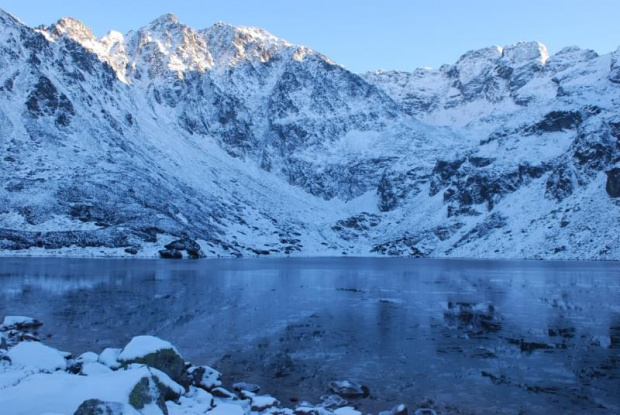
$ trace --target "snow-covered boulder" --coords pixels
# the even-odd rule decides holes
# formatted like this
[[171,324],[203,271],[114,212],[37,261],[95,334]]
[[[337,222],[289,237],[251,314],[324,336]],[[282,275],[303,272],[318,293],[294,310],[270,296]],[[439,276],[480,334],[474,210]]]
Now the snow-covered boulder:
[[345,397],[351,397],[368,396],[369,392],[368,387],[364,386],[357,383],[346,380],[340,381],[333,381],[329,383],[329,387],[333,392]]
[[112,372],[112,369],[98,362],[88,362],[83,364],[80,370],[80,374],[87,376],[91,376],[95,375],[104,374]]
[[30,317],[20,316],[5,316],[2,325],[0,326],[0,330],[22,330],[26,329],[35,328],[41,326],[43,323],[35,319]]
[[[0,412],[8,414],[40,414],[44,413],[73,414],[80,408],[82,414],[98,412],[84,412],[89,408],[111,406],[115,410],[122,408],[122,412],[111,412],[126,414],[167,414],[165,402],[173,391],[177,399],[185,390],[160,371],[152,370],[145,366],[141,366],[94,376],[78,376],[62,372],[36,374],[23,379],[16,385],[10,388],[0,389]],[[85,402],[95,399],[101,402]]]
[[116,348],[106,348],[101,353],[98,358],[98,362],[103,364],[112,369],[116,369],[120,367],[121,363],[119,362],[118,357],[122,349]]
[[190,385],[189,391],[179,398],[178,402],[168,401],[166,403],[170,414],[183,413],[183,414],[194,413],[204,414],[212,408],[214,407],[214,400],[213,395],[199,388]]
[[93,352],[85,352],[76,358],[76,362],[78,362],[84,364],[94,362],[98,362],[100,356]]
[[153,336],[136,336],[126,345],[118,356],[119,362],[123,365],[127,365],[135,363],[144,364],[160,370],[168,375],[175,381],[185,386],[189,386],[189,379],[185,370],[185,362],[177,350],[172,344],[168,342]]
[[188,373],[190,376],[192,384],[195,386],[209,391],[216,387],[222,386],[222,382],[220,381],[221,373],[212,368],[208,366],[196,366],[188,369]]
[[280,405],[280,402],[275,398],[268,395],[263,395],[259,396],[253,396],[251,399],[251,410],[259,412],[264,411],[269,408],[275,407]]
[[21,342],[8,351],[7,355],[13,366],[22,366],[26,368],[40,372],[53,372],[57,370],[66,370],[67,363],[62,353],[55,349],[37,342]]

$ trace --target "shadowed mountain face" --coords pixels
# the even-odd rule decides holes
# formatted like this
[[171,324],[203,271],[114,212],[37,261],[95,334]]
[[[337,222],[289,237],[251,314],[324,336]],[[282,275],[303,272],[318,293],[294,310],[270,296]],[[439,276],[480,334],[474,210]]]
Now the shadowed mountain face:
[[467,52],[457,63],[432,70],[354,74],[315,51],[287,42],[259,29],[217,24],[200,31],[186,26],[170,14],[125,35],[113,31],[99,39],[81,23],[67,17],[48,27],[29,28],[6,12],[0,12],[0,176],[0,249],[7,254],[51,255],[228,256],[269,255],[376,255],[620,259],[619,219],[620,215],[620,115],[617,110],[620,97],[619,52],[603,56],[571,46],[550,57],[542,44],[534,42]]

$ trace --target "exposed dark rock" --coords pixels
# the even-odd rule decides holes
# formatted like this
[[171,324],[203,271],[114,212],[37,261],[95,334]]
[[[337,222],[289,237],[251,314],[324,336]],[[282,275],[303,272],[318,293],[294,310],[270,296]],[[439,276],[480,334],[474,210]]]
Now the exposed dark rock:
[[166,415],[168,414],[164,396],[163,385],[152,376],[142,378],[134,387],[131,391],[129,397],[129,404],[137,410],[143,409],[147,404],[155,403],[160,410]]
[[421,242],[421,237],[412,237],[406,236],[394,240],[374,245],[371,250],[371,252],[375,252],[391,256],[400,256],[427,257],[431,253],[424,248],[417,246]]
[[186,251],[189,257],[195,259],[204,257],[204,255],[199,244],[193,240],[187,238],[176,240],[164,246],[167,251],[159,251],[163,259],[164,255],[162,252],[167,252],[172,253],[173,257],[177,257],[174,255],[182,251]]
[[453,224],[445,226],[441,226],[434,229],[433,232],[437,238],[441,241],[447,240],[455,233],[465,225],[459,222]]
[[452,177],[456,175],[461,165],[465,162],[464,158],[451,161],[443,160],[438,160],[433,168],[430,191],[430,196],[433,196],[439,192],[449,181]]
[[521,352],[526,353],[531,353],[537,350],[546,350],[553,349],[556,347],[548,343],[537,342],[530,342],[523,339],[508,339],[509,344],[518,345],[520,348]]
[[558,165],[548,178],[546,184],[546,191],[545,193],[547,197],[551,197],[559,201],[563,200],[574,192],[577,184],[577,180],[574,169],[569,163],[565,162]]
[[184,254],[180,251],[167,249],[168,250],[160,250],[159,253],[161,258],[164,259],[182,259]]
[[56,116],[56,125],[60,127],[65,127],[69,125],[71,117],[75,115],[74,107],[68,97],[63,93],[59,93],[57,89],[51,81],[46,76],[41,76],[34,89],[29,95],[26,102],[26,107],[31,115],[35,118],[39,118],[43,116]]
[[74,415],[118,415],[123,413],[124,410],[123,405],[124,404],[112,402],[105,402],[98,399],[90,399],[83,402],[74,413]]
[[379,210],[383,212],[391,211],[397,206],[398,202],[398,198],[392,184],[386,176],[387,175],[383,175],[380,182],[377,188],[377,194],[379,198]]
[[554,132],[558,132],[566,130],[573,130],[580,126],[583,121],[581,113],[577,111],[553,111],[546,114],[542,120],[536,124],[526,129],[525,133],[534,134],[538,134]]
[[476,167],[486,167],[490,165],[494,162],[495,159],[491,158],[474,156],[470,156],[468,159],[469,163]]
[[208,366],[199,366],[195,367],[188,368],[188,373],[190,377],[192,385],[199,387],[205,390],[209,391],[217,387],[221,386],[222,382],[220,380],[221,375],[219,372]]
[[506,222],[506,218],[501,215],[497,213],[493,213],[486,218],[483,222],[477,225],[464,235],[453,247],[458,247],[463,245],[473,240],[478,240],[505,226]]
[[620,52],[616,50],[612,55],[610,66],[609,80],[612,82],[616,83],[620,83]]
[[382,219],[377,215],[376,215],[363,212],[358,215],[350,217],[349,218],[337,221],[335,225],[331,229],[339,233],[341,238],[348,240],[354,239],[364,235],[364,233],[378,226]]
[[620,168],[613,168],[607,172],[606,190],[609,196],[615,198],[620,197]]
[[187,388],[190,383],[190,379],[185,370],[185,362],[179,354],[174,349],[163,349],[156,352],[147,354],[147,355],[128,360],[122,360],[121,363],[125,366],[135,363],[143,364],[157,369],[163,372],[176,382]]
[[106,228],[102,229],[85,231],[64,231],[34,232],[0,229],[0,249],[17,250],[24,250],[33,247],[38,247],[48,249],[58,249],[74,245],[82,248],[91,247],[100,247],[117,248],[126,247],[130,244],[127,235],[115,228]]

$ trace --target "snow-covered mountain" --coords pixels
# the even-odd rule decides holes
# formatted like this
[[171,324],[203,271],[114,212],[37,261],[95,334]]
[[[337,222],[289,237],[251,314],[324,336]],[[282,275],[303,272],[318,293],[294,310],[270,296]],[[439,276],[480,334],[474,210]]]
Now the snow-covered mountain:
[[81,22],[67,17],[48,27],[30,28],[6,12],[0,12],[0,139],[2,187],[0,191],[0,249],[6,254],[44,255],[233,256],[262,255],[392,255],[482,257],[620,259],[620,110],[620,51],[604,56],[572,47],[549,57],[543,44],[527,43],[468,52],[455,64],[432,70],[354,74],[317,52],[282,40],[260,29],[219,24],[197,31],[168,14],[140,29],[123,35],[113,31],[99,39]]

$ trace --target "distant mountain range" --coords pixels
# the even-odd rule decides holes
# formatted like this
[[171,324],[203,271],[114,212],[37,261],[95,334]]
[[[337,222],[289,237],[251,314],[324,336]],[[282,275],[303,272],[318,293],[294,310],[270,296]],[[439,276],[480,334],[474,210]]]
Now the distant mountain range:
[[571,46],[550,57],[542,43],[530,42],[466,52],[456,64],[405,72],[353,73],[318,52],[288,42],[259,29],[218,23],[202,31],[191,28],[166,14],[143,28],[123,35],[114,31],[99,39],[81,22],[67,17],[50,26],[30,28],[5,11],[0,11],[0,253],[7,255],[126,256],[255,256],[390,255],[427,257],[620,259],[620,50],[604,56]]

